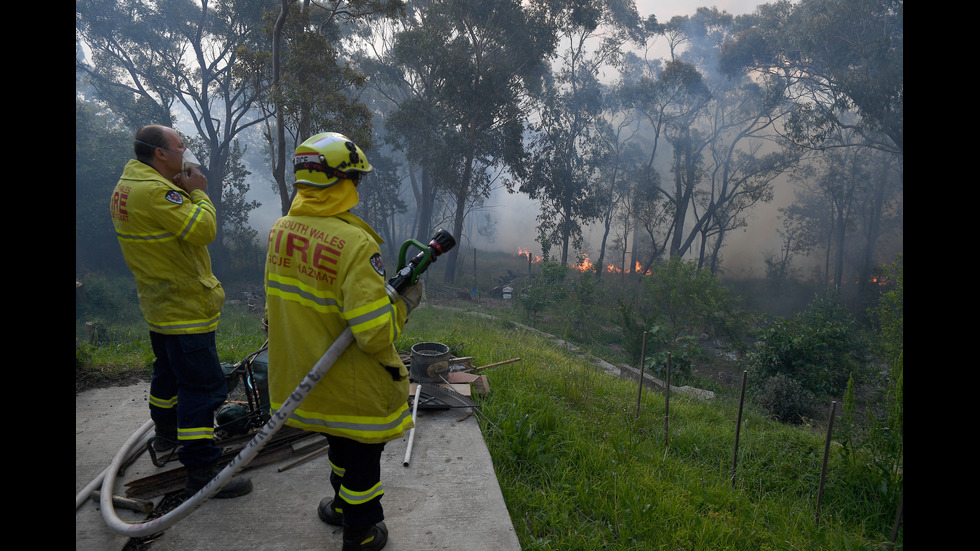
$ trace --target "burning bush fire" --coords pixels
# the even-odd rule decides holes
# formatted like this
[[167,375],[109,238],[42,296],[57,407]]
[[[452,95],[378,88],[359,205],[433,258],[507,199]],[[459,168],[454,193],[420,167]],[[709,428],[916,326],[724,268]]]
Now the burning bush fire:
[[[595,271],[596,266],[586,253],[582,253],[578,259],[578,263],[572,266],[574,270],[585,273],[586,272]],[[536,255],[523,248],[519,248],[517,256],[527,259],[529,264],[538,263],[542,261],[542,257]],[[623,269],[617,267],[611,263],[606,265],[603,271],[607,273],[623,273]],[[635,274],[641,272],[642,268],[640,262],[636,261],[631,272]],[[644,275],[650,275],[651,271],[647,270]]]
[[527,250],[519,247],[518,256],[522,256],[528,259],[532,263],[536,263],[542,261],[541,257],[534,255]]

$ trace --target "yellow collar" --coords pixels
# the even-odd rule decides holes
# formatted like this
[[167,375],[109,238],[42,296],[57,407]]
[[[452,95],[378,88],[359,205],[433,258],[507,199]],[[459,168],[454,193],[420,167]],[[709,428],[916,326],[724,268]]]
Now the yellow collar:
[[316,216],[320,217],[335,216],[366,231],[378,244],[384,244],[383,240],[366,222],[348,211],[359,203],[359,198],[352,180],[342,180],[335,185],[328,188],[319,188],[303,185],[297,186],[297,194],[293,201],[288,214],[292,216]]

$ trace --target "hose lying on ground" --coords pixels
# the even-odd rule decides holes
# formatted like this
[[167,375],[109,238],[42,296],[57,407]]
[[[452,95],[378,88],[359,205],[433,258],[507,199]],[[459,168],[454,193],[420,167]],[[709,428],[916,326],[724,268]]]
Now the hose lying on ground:
[[[147,435],[154,426],[153,420],[146,422],[140,429],[136,431],[130,439],[124,446],[123,449],[139,449],[147,444],[151,437]],[[91,497],[92,493],[101,487],[105,476],[109,469],[107,466],[101,473],[84,487],[76,496],[76,510]],[[140,442],[135,446],[130,443],[136,441]]]
[[146,522],[133,524],[122,521],[116,514],[112,502],[112,488],[120,466],[131,453],[134,442],[145,442],[145,437],[154,424],[150,420],[121,448],[108,468],[83,490],[84,498],[81,493],[76,497],[76,508],[91,494],[92,489],[101,482],[100,504],[102,516],[109,528],[118,533],[132,537],[140,537],[159,533],[185,517],[214,495],[257,455],[261,449],[275,434],[346,349],[355,340],[349,326],[329,348],[274,415],[230,463],[194,495],[165,515]]

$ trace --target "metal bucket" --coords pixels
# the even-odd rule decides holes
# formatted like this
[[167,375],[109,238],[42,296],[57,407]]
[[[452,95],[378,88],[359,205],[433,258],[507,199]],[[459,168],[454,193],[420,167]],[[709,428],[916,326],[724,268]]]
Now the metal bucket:
[[451,356],[448,346],[435,342],[422,342],[411,346],[411,361],[410,372],[412,380],[418,382],[443,382],[436,370],[448,369]]

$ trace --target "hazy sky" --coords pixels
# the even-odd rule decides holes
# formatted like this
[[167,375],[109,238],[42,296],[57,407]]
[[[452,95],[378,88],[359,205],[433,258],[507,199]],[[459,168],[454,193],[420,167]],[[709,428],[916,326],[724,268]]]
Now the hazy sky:
[[667,20],[676,15],[691,15],[700,7],[716,7],[733,15],[739,15],[753,12],[756,6],[768,2],[757,0],[721,0],[713,2],[709,0],[704,1],[690,0],[636,0],[637,12],[644,18],[652,14],[657,16],[658,20],[662,22]]

